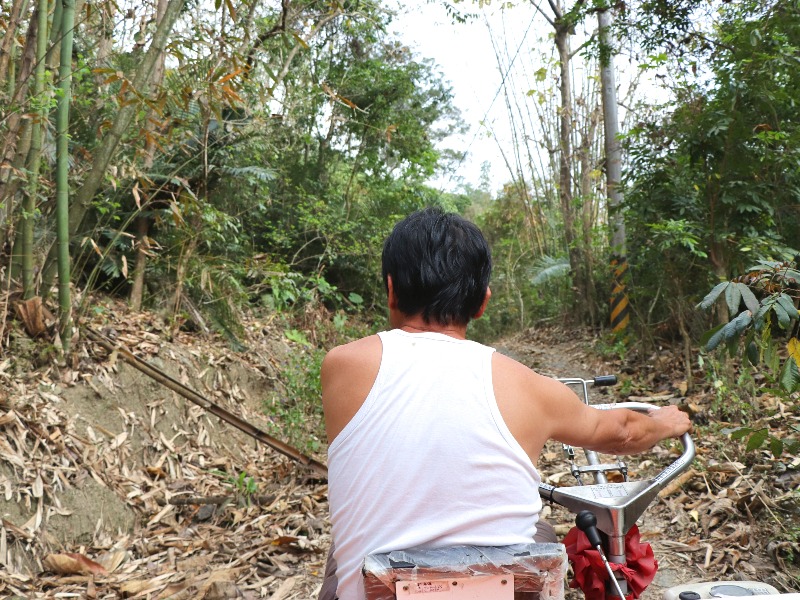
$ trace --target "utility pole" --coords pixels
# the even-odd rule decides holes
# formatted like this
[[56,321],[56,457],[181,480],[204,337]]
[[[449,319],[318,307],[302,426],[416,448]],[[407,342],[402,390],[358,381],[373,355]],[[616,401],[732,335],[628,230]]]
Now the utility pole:
[[627,259],[625,226],[622,211],[622,195],[620,191],[621,173],[621,153],[618,135],[618,125],[616,87],[613,65],[613,46],[610,40],[611,15],[608,8],[598,11],[598,27],[599,31],[601,92],[603,111],[605,150],[605,158],[609,222],[611,230],[611,262],[613,286],[610,299],[612,332],[624,338],[630,319],[630,312],[626,284],[628,266]]

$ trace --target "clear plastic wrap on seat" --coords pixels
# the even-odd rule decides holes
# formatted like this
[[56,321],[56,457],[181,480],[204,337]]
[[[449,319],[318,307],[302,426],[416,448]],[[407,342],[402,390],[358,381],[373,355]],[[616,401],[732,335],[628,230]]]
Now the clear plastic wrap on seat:
[[416,582],[448,578],[460,578],[491,575],[513,575],[515,596],[520,598],[546,600],[564,600],[564,582],[567,566],[565,546],[555,543],[533,543],[494,547],[470,546],[454,546],[436,549],[416,548],[366,556],[363,573],[367,600],[396,600],[396,581]]

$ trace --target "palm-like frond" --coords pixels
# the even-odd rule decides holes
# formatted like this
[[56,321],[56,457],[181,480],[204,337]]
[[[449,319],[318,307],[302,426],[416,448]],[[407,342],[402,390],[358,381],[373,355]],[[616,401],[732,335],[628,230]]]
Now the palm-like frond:
[[536,261],[531,271],[531,283],[536,286],[544,283],[554,278],[563,277],[569,274],[570,268],[570,264],[567,257],[556,257],[545,255]]

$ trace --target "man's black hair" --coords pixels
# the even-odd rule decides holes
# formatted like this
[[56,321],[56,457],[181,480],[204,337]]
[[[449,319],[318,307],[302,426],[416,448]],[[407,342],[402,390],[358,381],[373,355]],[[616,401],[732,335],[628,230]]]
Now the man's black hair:
[[437,208],[428,208],[413,213],[397,224],[385,242],[382,257],[383,282],[388,286],[387,275],[391,275],[399,310],[408,315],[421,314],[425,322],[433,322],[445,325],[465,325],[476,315],[484,299],[492,268],[490,249],[486,240],[477,226],[456,214],[444,212]]

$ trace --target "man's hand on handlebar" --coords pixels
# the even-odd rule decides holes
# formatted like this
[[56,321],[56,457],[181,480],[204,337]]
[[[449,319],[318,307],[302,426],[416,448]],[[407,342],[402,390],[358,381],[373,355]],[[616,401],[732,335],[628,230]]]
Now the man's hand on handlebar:
[[671,405],[664,407],[651,409],[648,414],[652,418],[657,420],[664,426],[667,431],[673,431],[668,437],[678,437],[692,430],[692,424],[688,414],[682,411],[677,406]]

